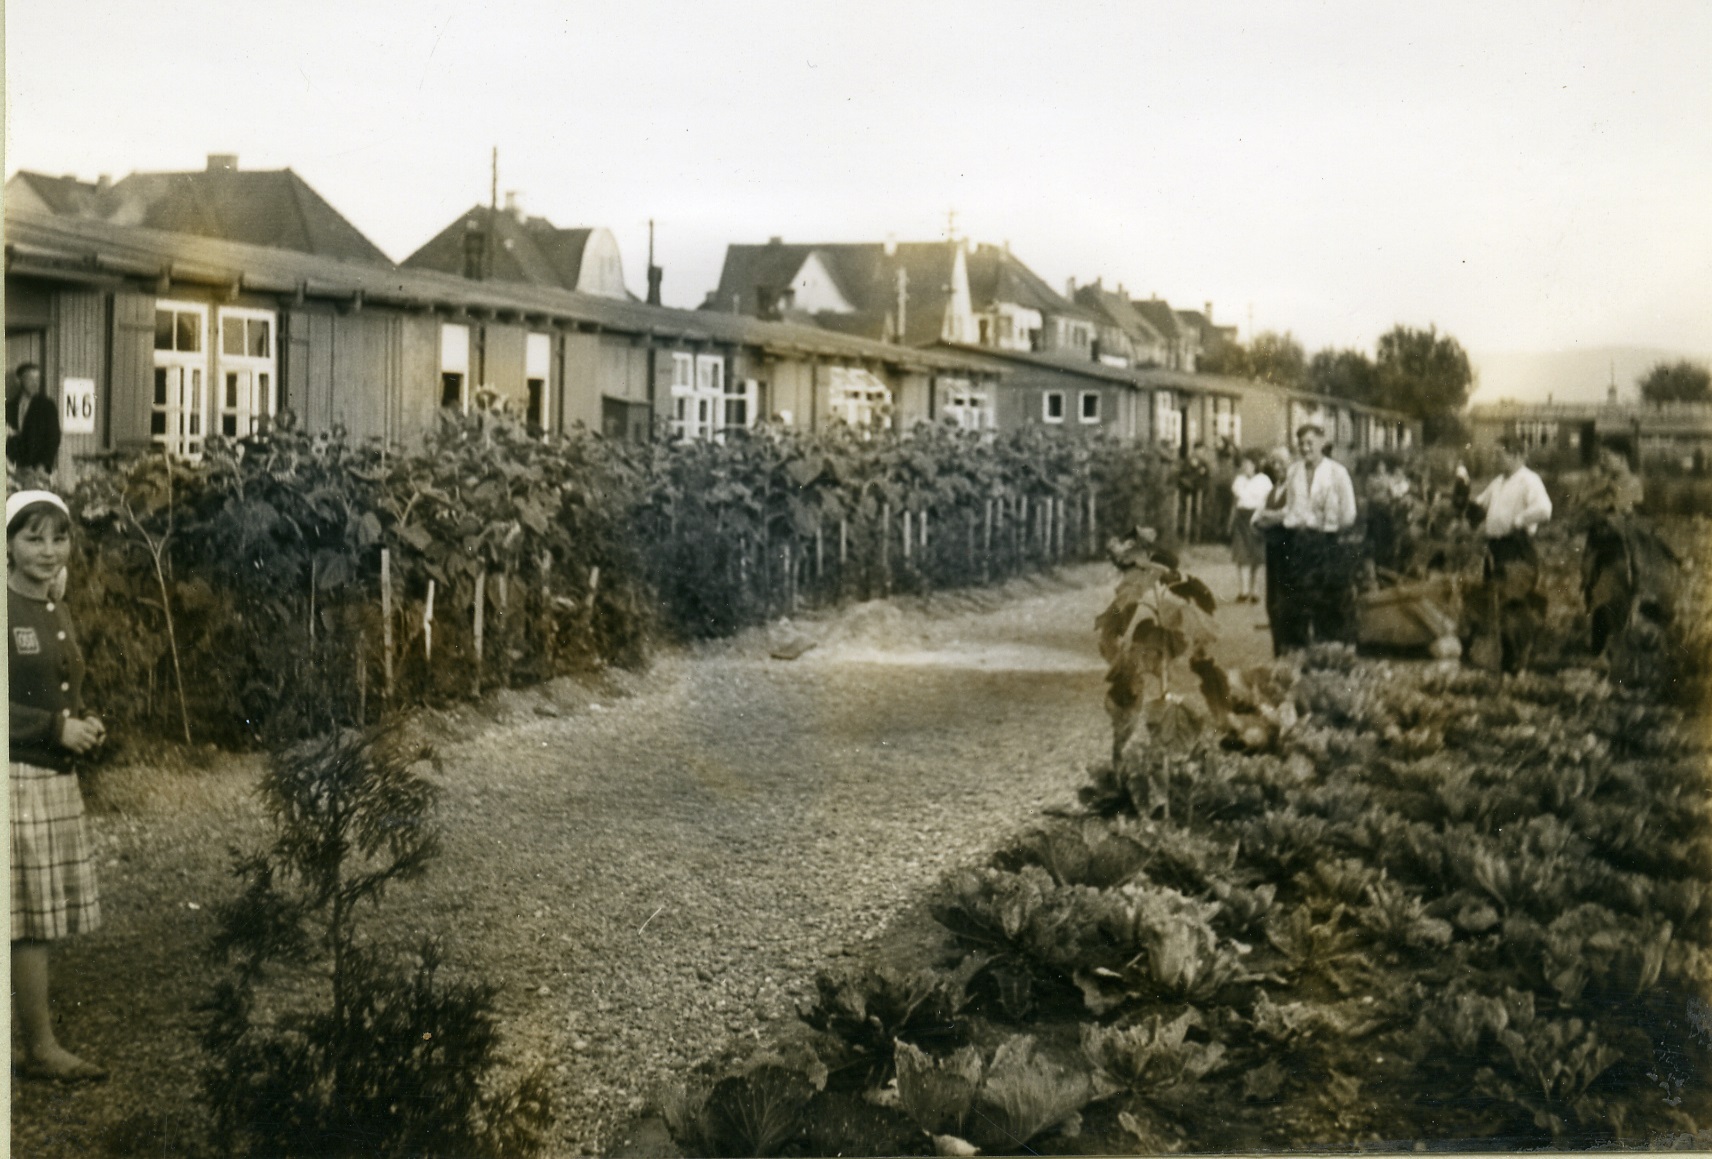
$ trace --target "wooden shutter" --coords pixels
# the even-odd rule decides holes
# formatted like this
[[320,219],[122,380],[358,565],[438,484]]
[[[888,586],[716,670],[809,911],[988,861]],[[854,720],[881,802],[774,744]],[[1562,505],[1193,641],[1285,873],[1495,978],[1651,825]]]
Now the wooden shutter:
[[143,449],[150,443],[149,425],[154,385],[153,365],[155,300],[151,295],[118,291],[113,297],[113,333],[111,369],[108,393],[108,425],[110,445],[115,449]]

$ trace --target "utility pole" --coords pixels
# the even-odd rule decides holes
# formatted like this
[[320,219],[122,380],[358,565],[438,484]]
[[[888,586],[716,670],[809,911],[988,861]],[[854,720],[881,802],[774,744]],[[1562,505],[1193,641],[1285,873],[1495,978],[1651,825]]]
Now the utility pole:
[[661,292],[662,270],[655,263],[654,231],[655,227],[654,219],[650,218],[648,222],[649,240],[647,275],[648,287],[646,300],[649,305],[662,305]]
[[493,146],[491,159],[490,210],[484,250],[484,279],[491,280],[493,275],[495,235],[497,226],[498,204],[497,200],[498,176],[497,146]]
[[904,336],[907,331],[907,318],[908,282],[907,269],[900,265],[896,271],[897,325],[896,333],[898,343],[903,344],[905,340]]

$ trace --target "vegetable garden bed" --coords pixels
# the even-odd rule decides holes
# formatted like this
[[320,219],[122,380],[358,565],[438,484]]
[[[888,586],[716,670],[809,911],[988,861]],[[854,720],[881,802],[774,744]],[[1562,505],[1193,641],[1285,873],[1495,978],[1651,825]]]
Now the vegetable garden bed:
[[[698,1073],[660,1105],[677,1146],[692,1154],[1085,1153],[1442,1146],[1497,1148],[1690,1145],[1712,1143],[1712,838],[1704,725],[1696,690],[1614,682],[1590,666],[1502,677],[1443,664],[1386,664],[1329,646],[1242,675],[1241,688],[1268,692],[1271,728],[1245,744],[1244,732],[1204,729],[1181,706],[1149,714],[1153,732],[1092,773],[1078,812],[1046,818],[1035,832],[945,882],[930,903],[940,934],[820,983],[820,998],[798,1029],[740,1067]],[[1704,606],[1678,623],[1694,654],[1704,653]]]

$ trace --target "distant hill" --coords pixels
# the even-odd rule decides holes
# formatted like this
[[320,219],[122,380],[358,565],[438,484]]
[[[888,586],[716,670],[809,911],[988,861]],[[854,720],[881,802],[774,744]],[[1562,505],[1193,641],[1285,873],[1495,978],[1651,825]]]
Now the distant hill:
[[1480,405],[1506,399],[1522,402],[1603,402],[1614,374],[1620,401],[1635,401],[1637,396],[1636,380],[1656,363],[1686,358],[1703,364],[1709,361],[1706,355],[1656,348],[1617,346],[1548,352],[1471,352],[1478,383],[1470,401]]

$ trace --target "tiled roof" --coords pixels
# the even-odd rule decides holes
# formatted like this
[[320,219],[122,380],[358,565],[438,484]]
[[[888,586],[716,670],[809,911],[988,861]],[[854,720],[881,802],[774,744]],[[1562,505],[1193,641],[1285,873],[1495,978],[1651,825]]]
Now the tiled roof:
[[1131,303],[1136,312],[1142,317],[1168,342],[1178,341],[1182,335],[1182,324],[1167,302],[1161,299],[1153,298],[1144,300],[1134,298]]
[[98,212],[101,200],[109,190],[95,183],[84,182],[73,176],[55,177],[28,171],[18,171],[7,185],[11,185],[15,182],[25,187],[54,213],[70,215],[92,215]]
[[1049,285],[1006,249],[987,245],[980,245],[972,250],[967,259],[971,296],[975,311],[979,312],[998,302],[1014,303],[1054,315],[1065,315],[1091,321],[1095,319],[1091,313],[1053,290]]
[[953,252],[949,243],[902,243],[889,248],[881,243],[769,243],[762,245],[728,245],[719,285],[704,305],[704,310],[753,314],[759,313],[758,288],[774,295],[788,286],[811,255],[819,259],[854,312],[847,315],[825,313],[815,316],[817,324],[878,339],[884,335],[890,318],[895,323],[900,268],[905,276],[904,344],[921,345],[939,340],[950,289]]
[[1148,385],[1139,376],[1141,372],[1131,368],[1117,367],[1090,360],[1067,361],[1047,353],[1026,352],[966,344],[939,343],[937,349],[953,350],[996,367],[1015,365],[1031,367],[1135,387]]
[[289,168],[275,171],[223,169],[173,173],[135,173],[116,183],[105,197],[100,216],[117,223],[337,258],[391,266],[390,259]]
[[402,262],[402,267],[463,275],[466,268],[466,236],[492,230],[492,250],[484,249],[484,261],[492,259],[488,275],[492,280],[576,289],[581,277],[584,254],[594,230],[590,228],[561,229],[540,217],[523,218],[506,210],[474,205]]
[[8,207],[5,218],[7,274],[98,283],[129,279],[150,281],[166,274],[174,282],[241,288],[250,292],[332,299],[349,303],[360,293],[365,301],[414,308],[490,310],[687,341],[711,341],[759,347],[784,353],[838,357],[933,370],[980,370],[985,366],[955,352],[912,349],[799,325],[653,305],[549,287],[469,279],[436,271],[399,268],[99,221],[61,217]]
[[[860,318],[847,316],[838,321],[840,329],[861,326],[868,337],[881,337],[887,316],[896,316],[899,269],[905,273],[904,343],[914,346],[939,341],[950,296],[956,248],[961,241],[893,243],[783,243],[728,246],[719,285],[703,306],[706,310],[755,314],[758,310],[757,287],[775,294],[787,286],[811,255],[819,259]],[[1089,312],[1061,296],[1001,246],[972,246],[966,257],[973,310],[984,311],[997,301],[1011,302],[1049,313],[1093,320]],[[816,321],[830,325],[831,315],[819,315]]]
[[1165,338],[1135,307],[1126,294],[1105,289],[1097,284],[1078,288],[1076,294],[1077,303],[1125,333],[1136,343],[1151,345],[1165,343]]

